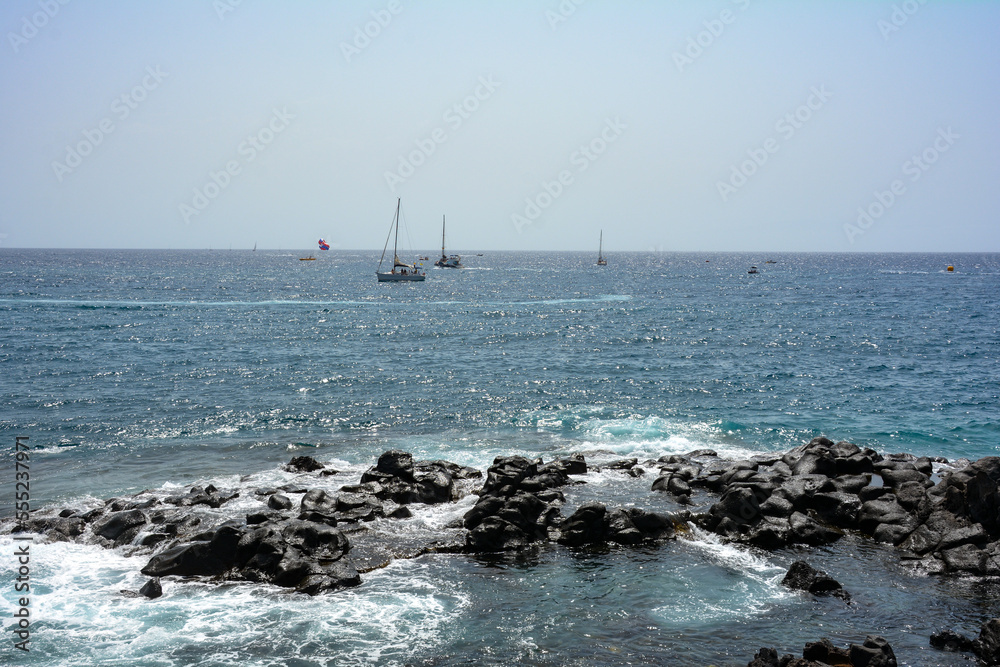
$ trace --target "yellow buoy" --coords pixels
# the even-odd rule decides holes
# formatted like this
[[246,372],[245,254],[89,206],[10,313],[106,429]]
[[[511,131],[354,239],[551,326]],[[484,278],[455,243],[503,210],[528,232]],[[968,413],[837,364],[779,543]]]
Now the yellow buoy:
[[954,270],[954,266],[950,265],[947,267],[947,271],[949,272],[953,272]]

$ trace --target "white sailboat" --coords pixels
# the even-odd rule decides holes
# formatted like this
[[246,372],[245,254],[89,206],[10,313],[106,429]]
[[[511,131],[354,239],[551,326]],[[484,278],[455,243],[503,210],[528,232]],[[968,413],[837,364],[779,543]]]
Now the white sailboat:
[[400,209],[400,199],[397,199],[397,209],[389,233],[390,237],[395,232],[394,241],[393,264],[391,271],[387,272],[382,272],[382,266],[386,252],[388,241],[388,235],[376,273],[379,282],[424,281],[427,273],[422,271],[416,264],[408,264],[401,261],[398,256],[398,233]]
[[599,248],[599,256],[597,260],[597,265],[602,266],[606,266],[608,261],[604,258],[602,253],[603,243],[603,229],[600,233]]
[[442,227],[442,254],[440,259],[435,262],[435,266],[442,268],[463,268],[460,256],[456,254],[448,255],[445,254],[445,217],[443,214]]

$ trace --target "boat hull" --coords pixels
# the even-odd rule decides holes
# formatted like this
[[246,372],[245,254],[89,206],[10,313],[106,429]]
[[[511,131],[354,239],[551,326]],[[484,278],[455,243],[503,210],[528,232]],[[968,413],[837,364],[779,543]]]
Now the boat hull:
[[451,256],[449,257],[437,260],[434,265],[440,268],[463,268],[459,257],[455,256]]
[[400,282],[423,281],[426,279],[426,274],[417,273],[412,274],[388,273],[376,272],[378,282]]

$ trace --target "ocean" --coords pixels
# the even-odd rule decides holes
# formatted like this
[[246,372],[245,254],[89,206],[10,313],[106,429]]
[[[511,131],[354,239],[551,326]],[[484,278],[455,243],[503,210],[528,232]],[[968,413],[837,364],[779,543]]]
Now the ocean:
[[[4,466],[0,519],[14,516],[15,437],[30,438],[32,508],[77,507],[148,489],[280,485],[296,477],[281,468],[292,456],[310,455],[340,471],[342,483],[355,482],[383,451],[402,448],[418,459],[444,459],[485,470],[497,455],[551,458],[580,451],[594,463],[632,456],[642,461],[708,447],[731,459],[786,450],[822,435],[886,452],[973,459],[1000,455],[1000,254],[611,253],[604,268],[592,253],[490,252],[464,255],[465,270],[430,269],[425,283],[376,284],[377,251],[331,250],[306,263],[296,251],[2,250],[0,254],[0,465]],[[761,645],[798,655],[804,643],[828,637],[841,646],[881,633],[907,665],[965,665],[965,657],[929,649],[928,635],[947,627],[974,634],[986,618],[1000,615],[1000,586],[994,581],[921,575],[902,567],[892,550],[855,536],[823,548],[756,551],[696,531],[661,546],[580,551],[551,544],[519,557],[492,558],[432,553],[365,573],[360,587],[312,598],[263,585],[164,581],[164,597],[154,601],[123,597],[118,591],[141,587],[146,556],[74,543],[33,544],[31,652],[12,649],[17,601],[13,537],[0,534],[0,590],[5,665],[745,665]],[[566,491],[568,508],[590,499],[660,511],[676,509],[665,495],[649,490],[656,468],[642,478],[607,470]],[[841,581],[857,602],[812,599],[778,585],[790,562],[803,556]],[[461,517],[476,500],[472,495],[455,504],[422,508],[402,530],[432,530]]]

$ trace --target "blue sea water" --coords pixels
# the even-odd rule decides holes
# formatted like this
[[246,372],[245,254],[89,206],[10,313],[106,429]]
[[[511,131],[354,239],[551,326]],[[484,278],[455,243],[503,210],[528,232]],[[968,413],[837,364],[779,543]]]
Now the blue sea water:
[[[73,505],[147,489],[283,481],[282,463],[301,453],[329,462],[353,479],[388,448],[406,449],[419,458],[442,458],[485,469],[497,454],[554,457],[579,450],[594,460],[635,455],[641,460],[708,447],[730,457],[785,450],[821,434],[889,452],[971,459],[1000,454],[1000,254],[796,254],[612,253],[605,268],[581,253],[491,253],[466,257],[463,271],[431,269],[423,284],[377,284],[375,252],[329,251],[302,263],[298,253],[273,251],[66,251],[0,249],[0,463],[12,471],[15,435],[31,438],[33,507]],[[166,597],[154,602],[121,598],[117,590],[141,586],[144,557],[77,544],[35,545],[37,614],[28,664],[66,665],[531,664],[745,664],[765,644],[792,653],[824,635],[843,645],[875,631],[886,636],[905,665],[963,665],[962,658],[929,650],[926,636],[946,626],[973,632],[986,614],[1000,615],[996,583],[937,579],[905,571],[894,554],[854,538],[809,555],[861,598],[852,608],[789,593],[776,585],[796,552],[756,553],[697,535],[655,549],[578,553],[548,546],[525,560],[492,561],[452,555],[425,556],[367,574],[359,589],[309,599],[261,586],[166,583]],[[650,509],[670,510],[650,482],[601,473],[577,494]],[[424,528],[443,525],[472,506],[470,501],[415,517]],[[6,582],[0,593],[8,642],[15,594]],[[13,512],[12,474],[5,473],[0,519]],[[11,557],[1,557],[0,582],[15,571]],[[12,552],[10,537],[0,537],[2,553]]]

